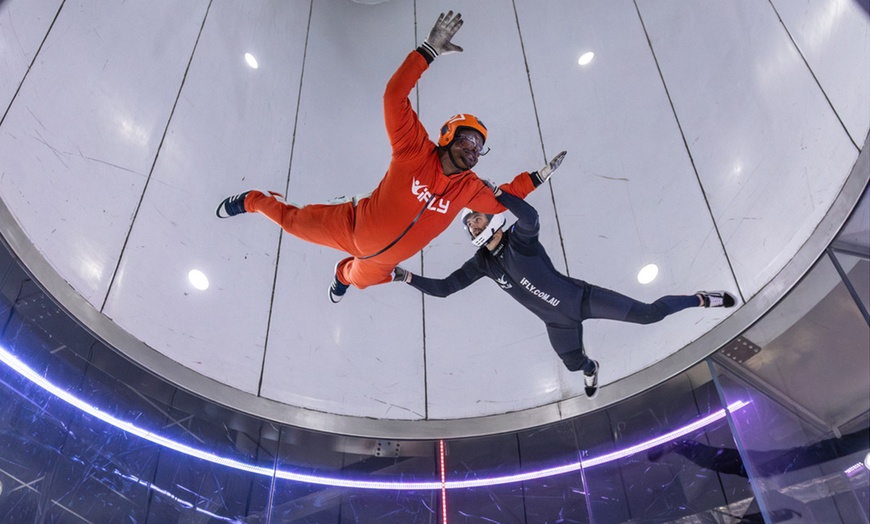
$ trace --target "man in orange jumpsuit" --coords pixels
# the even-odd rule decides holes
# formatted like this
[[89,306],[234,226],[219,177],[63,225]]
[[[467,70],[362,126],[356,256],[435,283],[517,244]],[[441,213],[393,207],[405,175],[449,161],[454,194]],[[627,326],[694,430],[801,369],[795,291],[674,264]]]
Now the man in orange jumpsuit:
[[[308,205],[300,207],[278,200],[281,195],[253,190],[223,199],[216,213],[221,219],[243,213],[261,213],[280,225],[285,231],[301,239],[340,250],[352,255],[337,264],[329,295],[331,301],[337,304],[351,284],[359,288],[391,282],[393,269],[401,262],[417,253],[446,228],[464,206],[487,213],[496,213],[506,210],[493,196],[493,190],[471,171],[484,151],[487,129],[480,120],[470,114],[459,114],[447,121],[441,129],[437,145],[430,140],[408,97],[419,78],[437,56],[463,50],[450,41],[463,23],[460,14],[442,13],[424,43],[410,54],[388,82],[384,96],[384,118],[392,149],[392,159],[384,177],[372,194],[340,203]],[[538,172],[525,172],[516,176],[512,182],[500,185],[501,189],[523,199],[547,178]],[[560,156],[540,171],[548,175],[562,161]]]

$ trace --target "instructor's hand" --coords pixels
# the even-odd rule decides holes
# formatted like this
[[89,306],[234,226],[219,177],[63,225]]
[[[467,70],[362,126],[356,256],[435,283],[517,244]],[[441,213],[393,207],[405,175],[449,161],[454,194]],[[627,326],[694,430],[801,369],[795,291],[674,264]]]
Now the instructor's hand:
[[562,151],[557,155],[545,166],[533,174],[537,177],[538,185],[540,185],[547,181],[553,172],[559,167],[567,153],[566,151]]
[[398,266],[393,269],[392,275],[392,280],[395,282],[409,282],[411,278],[411,273],[403,268]]
[[492,192],[495,197],[501,196],[502,192],[501,188],[491,181],[487,179],[481,179],[481,180]]
[[463,24],[460,13],[457,13],[454,17],[451,9],[447,14],[441,13],[433,28],[424,42],[436,55],[446,54],[463,51],[462,47],[456,45],[451,42],[452,38]]

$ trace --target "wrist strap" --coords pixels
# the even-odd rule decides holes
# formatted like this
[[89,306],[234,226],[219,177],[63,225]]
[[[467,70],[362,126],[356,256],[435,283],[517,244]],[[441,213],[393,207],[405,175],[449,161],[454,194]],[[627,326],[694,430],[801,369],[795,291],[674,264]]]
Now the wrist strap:
[[420,49],[421,48],[427,52],[432,58],[432,60],[440,54],[437,51],[431,44],[426,41],[425,41],[420,45]]

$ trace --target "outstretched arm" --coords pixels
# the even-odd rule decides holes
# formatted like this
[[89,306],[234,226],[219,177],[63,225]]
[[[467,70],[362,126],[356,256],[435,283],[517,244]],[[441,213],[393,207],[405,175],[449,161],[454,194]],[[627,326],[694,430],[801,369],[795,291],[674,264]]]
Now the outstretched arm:
[[474,257],[444,279],[433,279],[414,274],[398,266],[394,272],[396,281],[403,281],[427,295],[442,297],[446,297],[467,287],[484,276],[476,257]]
[[408,55],[403,63],[389,81],[384,94],[384,118],[394,157],[400,157],[404,155],[412,155],[431,146],[427,133],[414,110],[408,96],[424,72],[437,56],[454,52],[461,52],[462,48],[452,43],[451,39],[463,23],[459,13],[454,17],[451,10],[446,16],[442,13],[429,35],[422,45]]
[[506,192],[502,192],[495,198],[519,219],[516,225],[517,229],[528,235],[536,235],[539,230],[539,216],[535,208],[524,200]]
[[506,192],[523,199],[535,189],[544,183],[561,164],[567,152],[562,151],[540,170],[529,173],[525,172],[518,175],[509,183],[502,184],[496,187],[481,180],[482,188],[469,202],[467,207],[476,211],[487,213],[499,213],[505,210],[504,204],[491,198],[491,193],[497,196],[502,192]]

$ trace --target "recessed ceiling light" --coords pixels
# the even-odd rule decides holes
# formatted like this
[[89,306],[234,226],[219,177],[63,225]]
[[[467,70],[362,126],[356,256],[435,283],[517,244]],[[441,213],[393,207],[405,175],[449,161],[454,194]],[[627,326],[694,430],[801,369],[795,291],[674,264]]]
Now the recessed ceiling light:
[[594,53],[590,51],[583,54],[582,54],[578,60],[578,64],[582,66],[582,65],[586,65],[590,63],[594,57]]
[[258,68],[258,63],[256,59],[253,55],[249,53],[245,53],[245,60],[246,62],[251,68],[256,69]]
[[208,289],[209,285],[208,279],[204,273],[198,270],[194,269],[188,273],[188,277],[190,282],[195,288],[200,290],[204,290]]
[[638,282],[642,284],[647,284],[651,282],[656,278],[658,273],[658,269],[657,265],[653,264],[648,264],[641,269],[637,276]]

